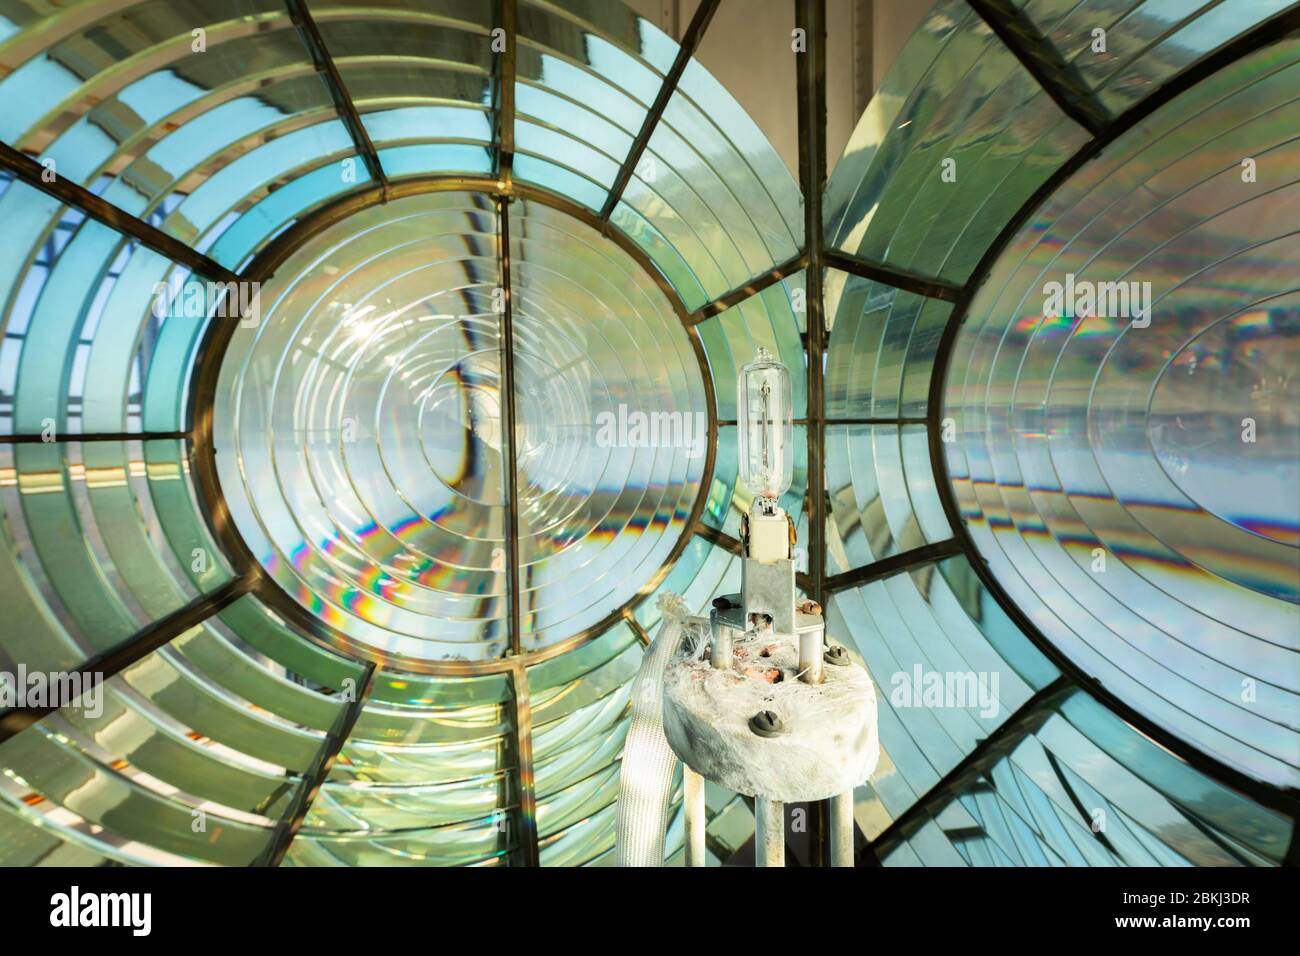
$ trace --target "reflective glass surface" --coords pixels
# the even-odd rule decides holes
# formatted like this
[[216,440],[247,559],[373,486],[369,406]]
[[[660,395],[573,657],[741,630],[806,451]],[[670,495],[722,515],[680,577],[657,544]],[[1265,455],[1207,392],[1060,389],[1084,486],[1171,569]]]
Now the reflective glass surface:
[[1252,777],[1291,787],[1300,779],[1300,627],[1296,497],[1300,428],[1292,373],[1299,316],[1295,268],[1297,83],[1300,45],[1289,40],[1249,57],[1174,101],[1062,187],[1011,245],[975,302],[956,342],[943,413],[954,420],[958,439],[944,448],[963,516],[989,567],[1047,638],[1141,713]]
[[[1300,764],[1296,509],[1300,438],[1292,408],[1294,300],[1291,237],[1296,46],[1293,39],[1268,44],[1214,74],[1100,151],[1024,220],[987,275],[970,272],[1036,189],[1088,142],[1089,133],[1062,115],[1017,62],[1029,54],[1048,64],[1067,97],[1087,97],[1096,115],[1118,117],[1232,39],[1291,4],[1026,0],[1015,32],[1036,49],[1009,51],[965,3],[939,3],[921,23],[866,111],[826,189],[827,241],[886,273],[872,280],[831,270],[826,278],[830,335],[826,387],[827,573],[846,575],[831,599],[829,623],[855,644],[880,688],[882,767],[857,796],[857,821],[890,865],[1277,865],[1294,821],[1224,788],[1151,742],[1049,662],[1059,656],[1177,741],[1180,754],[1198,750],[1256,782],[1267,804],[1286,806],[1274,787],[1293,787]],[[963,525],[957,542],[979,552],[897,573],[897,556],[950,535],[943,499],[949,479]],[[969,676],[997,678],[1009,701],[976,713],[945,698]],[[947,642],[973,632],[1007,661],[1013,670],[947,657]],[[901,290],[917,276],[966,286],[970,307]],[[1082,805],[1121,823],[1100,841]],[[936,786],[963,759],[973,768],[951,787]],[[950,321],[961,321],[948,358],[940,346]],[[1218,817],[1194,801],[1207,793],[1216,810],[1244,800]],[[967,719],[998,724],[962,737]],[[944,405],[931,408],[929,393],[942,382]],[[924,700],[928,677],[938,677],[936,699]],[[1137,762],[1161,763],[1159,782]],[[1036,631],[1024,636],[1007,609]],[[1066,745],[1066,727],[1088,727]]]
[[953,309],[950,303],[925,297],[856,276],[840,277],[842,283],[835,309],[827,313],[833,323],[830,334],[826,378],[826,413],[828,419],[901,418],[923,419],[927,411],[929,386],[939,341]]
[[966,557],[928,564],[832,595],[827,614],[828,631],[868,669],[876,683],[882,758],[870,782],[857,789],[855,815],[864,833],[873,840],[1013,715],[1036,692],[1052,683],[1060,674],[1013,624],[978,578]]
[[968,279],[991,240],[1032,193],[1087,140],[1087,133],[1064,114],[973,9],[962,0],[940,0],[906,45],[858,124],[827,185],[824,215],[828,243],[860,258],[924,276],[962,283]]
[[305,819],[304,828],[289,849],[284,863],[295,866],[381,865],[502,865],[518,845],[518,759],[510,742],[514,725],[510,683],[505,674],[449,681],[384,671],[377,674],[369,702]]
[[[109,669],[99,694],[28,708],[31,726],[0,704],[0,865],[613,865],[618,778],[632,680],[668,592],[697,612],[740,586],[739,523],[752,501],[737,481],[735,373],[763,347],[791,369],[795,480],[781,502],[798,524],[799,594],[824,567],[829,634],[871,669],[880,699],[881,768],[856,794],[856,822],[887,865],[1276,865],[1285,857],[1300,766],[1299,430],[1295,392],[1298,41],[1274,35],[1210,75],[1198,63],[1289,5],[1281,0],[1016,0],[1024,42],[1101,117],[1113,119],[1194,72],[1197,83],[1082,166],[1034,211],[1021,207],[1090,140],[967,2],[942,0],[920,22],[832,170],[823,201],[826,244],[879,269],[872,279],[826,269],[827,354],[809,354],[807,276],[801,271],[723,309],[709,304],[803,253],[804,199],[784,163],[731,95],[697,62],[688,62],[660,117],[650,112],[680,49],[657,25],[609,0],[518,0],[512,156],[503,155],[497,5],[470,0],[309,0],[338,89],[282,0],[16,1],[0,5],[0,138],[70,190],[52,198],[35,177],[0,168],[0,690],[8,696],[19,672]],[[746,797],[707,787],[709,863],[744,857],[755,826]],[[1077,307],[1073,292],[1122,281],[1142,320]],[[230,274],[261,283],[258,310],[242,326],[211,283]],[[827,494],[826,552],[808,555],[810,503]],[[665,844],[670,866],[683,863],[683,819],[675,803]],[[505,433],[507,366],[515,384],[516,433]],[[86,215],[82,188],[111,205],[106,222]],[[990,245],[1024,211],[1023,227],[997,258]],[[917,277],[947,286],[938,299],[906,290]],[[196,255],[142,238],[148,223]],[[508,199],[510,242],[502,243],[497,194]],[[655,120],[636,163],[629,153],[646,120]],[[824,405],[809,404],[824,362]]]
[[1258,807],[1238,793],[1196,774],[1080,690],[1050,695],[1027,712],[1024,724],[1003,740],[985,763],[929,797],[911,818],[881,841],[880,853],[885,866],[1276,866],[1284,859],[1295,821]]
[[[225,355],[216,408],[217,462],[236,523],[264,566],[304,606],[362,645],[411,661],[497,657],[506,647],[502,621],[505,560],[501,366],[496,220],[492,200],[480,194],[438,193],[378,206],[317,236],[279,271],[294,280],[266,284],[263,321],[237,331]],[[701,486],[708,433],[701,374],[686,334],[661,293],[627,255],[592,229],[535,203],[520,201],[512,211],[512,282],[520,556],[525,572],[522,627],[528,648],[540,648],[580,633],[637,594],[670,555]]]
[[827,548],[827,569],[831,574],[847,571],[915,548],[948,540],[952,535],[935,487],[928,445],[929,437],[925,425],[828,425],[826,432],[826,471],[830,509]]
[[1060,57],[1076,80],[1111,114],[1117,114],[1156,90],[1164,81],[1213,50],[1244,27],[1266,19],[1291,5],[1283,0],[1082,0],[1031,0],[1022,5],[1024,13]]

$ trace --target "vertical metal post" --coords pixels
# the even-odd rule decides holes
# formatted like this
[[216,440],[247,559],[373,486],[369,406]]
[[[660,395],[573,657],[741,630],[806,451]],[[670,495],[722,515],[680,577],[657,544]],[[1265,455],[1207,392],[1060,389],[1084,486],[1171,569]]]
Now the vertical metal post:
[[505,48],[495,62],[493,93],[494,140],[493,167],[501,189],[508,189],[513,179],[513,166],[515,119],[515,94],[517,55],[517,0],[498,0],[496,14],[496,26],[505,32]]
[[824,631],[820,628],[801,631],[797,636],[799,656],[799,672],[801,681],[810,684],[821,684],[824,678],[824,660],[825,648]]
[[715,627],[711,639],[710,658],[711,666],[716,669],[725,669],[731,666],[733,653],[731,631],[725,627]]
[[853,812],[854,804],[854,794],[852,789],[831,797],[830,806],[830,866],[835,867],[854,867],[854,836],[855,828]]
[[500,364],[501,421],[504,492],[505,497],[504,528],[506,587],[506,622],[510,654],[522,654],[522,620],[518,518],[518,473],[515,360],[512,289],[509,196],[499,195],[497,199],[502,307],[499,344]]
[[765,867],[783,867],[785,863],[785,823],[784,803],[759,797],[755,797],[756,823],[756,866]]
[[705,827],[706,823],[705,782],[702,776],[683,763],[684,812],[686,832],[685,861],[687,867],[704,867],[706,863]]
[[[796,26],[804,31],[805,51],[797,56],[797,98],[799,149],[799,179],[804,202],[805,224],[808,378],[807,386],[809,598],[825,607],[826,528],[824,367],[826,347],[826,329],[823,294],[824,238],[822,206],[826,174],[826,121],[825,0],[795,0]],[[825,823],[829,815],[824,800],[813,804],[811,844],[814,865],[825,864]]]
[[805,222],[808,377],[807,415],[809,524],[809,576],[812,586],[809,598],[824,605],[826,497],[824,483],[824,362],[826,343],[823,291],[823,230],[822,201],[826,177],[825,28],[825,0],[796,0],[796,25],[805,31],[806,51],[797,55],[799,151],[800,183],[805,209]]
[[731,667],[733,662],[733,649],[732,628],[724,622],[719,619],[719,610],[715,606],[710,613],[710,662],[712,667],[716,669],[726,669]]
[[512,691],[514,744],[519,788],[517,815],[518,829],[518,857],[521,865],[527,867],[540,866],[533,755],[531,700],[526,667],[521,659],[515,659],[510,670]]

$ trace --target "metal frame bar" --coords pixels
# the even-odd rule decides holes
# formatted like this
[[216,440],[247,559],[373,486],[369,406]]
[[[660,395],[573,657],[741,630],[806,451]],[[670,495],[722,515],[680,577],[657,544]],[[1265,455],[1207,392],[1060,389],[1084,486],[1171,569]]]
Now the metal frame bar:
[[826,339],[823,293],[824,239],[822,200],[826,179],[825,131],[826,127],[825,0],[795,0],[795,25],[805,31],[806,51],[798,55],[797,72],[798,85],[799,179],[804,199],[805,229],[808,350],[807,395],[809,572],[809,595],[813,601],[824,602],[826,522],[827,509],[824,468],[825,425],[824,392],[824,367]]
[[969,782],[983,773],[1016,748],[1026,736],[1035,732],[1055,713],[1060,702],[1076,689],[1066,677],[1060,676],[1037,691],[1001,725],[993,731],[869,844],[872,850],[881,860],[898,843],[906,839],[929,820],[931,809],[954,798]]
[[[812,600],[825,606],[827,495],[825,480],[825,361],[827,340],[823,288],[825,260],[823,198],[827,175],[826,138],[826,0],[794,0],[795,26],[803,30],[806,48],[797,58],[797,104],[799,180],[804,202],[804,239],[807,264],[806,274],[807,426],[808,571],[804,580],[796,579]],[[824,866],[830,855],[830,808],[827,799],[810,804],[812,866]]]
[[[824,423],[829,427],[833,426],[892,425],[898,426],[909,425],[926,425],[928,420],[924,417],[910,417],[892,418],[880,417],[832,418],[828,417]],[[797,417],[791,420],[795,426],[807,426],[810,420],[806,417]],[[740,423],[735,420],[720,420],[717,424],[721,427],[735,427]],[[801,335],[801,340],[806,341],[806,336]]]
[[497,27],[504,31],[506,45],[504,51],[497,56],[494,73],[493,104],[493,172],[504,186],[513,179],[513,163],[515,144],[515,98],[518,22],[517,0],[497,0]]
[[744,284],[726,293],[692,312],[687,321],[689,325],[696,325],[741,303],[803,269],[808,265],[806,253],[802,253],[749,280]]
[[710,525],[699,523],[693,530],[693,534],[715,545],[723,548],[733,554],[739,555],[741,551],[740,542],[734,537]]
[[[107,680],[161,648],[186,631],[202,623],[251,591],[254,583],[252,575],[244,575],[233,579],[211,593],[199,596],[174,612],[147,625],[130,638],[111,649],[92,656],[76,670],[83,678]],[[61,704],[36,707],[11,708],[0,713],[0,744],[60,708]]]
[[368,134],[305,0],[284,0],[287,10],[318,72],[321,76],[335,105],[338,115],[347,129],[357,151],[361,156],[372,179],[386,192],[390,186],[374,146]]
[[1004,46],[1012,53],[1043,90],[1051,97],[1061,111],[1094,136],[1100,135],[1110,122],[1109,115],[1071,65],[1065,61],[1040,32],[1027,15],[1007,0],[968,0],[969,4],[991,29]]
[[643,646],[647,646],[654,640],[650,634],[635,616],[631,610],[627,610],[623,615],[625,620],[628,625],[634,632]]
[[864,585],[923,565],[965,553],[960,543],[956,537],[912,549],[827,578],[825,582],[825,590],[829,594]]
[[[717,405],[708,362],[698,330],[686,324],[690,311],[643,250],[618,227],[601,223],[592,211],[567,198],[537,187],[479,176],[427,176],[400,180],[390,185],[387,200],[436,192],[462,191],[517,198],[549,206],[601,232],[629,255],[655,283],[687,330],[702,375],[709,418],[709,436],[700,488],[684,531],[658,571],[646,583],[627,608],[635,608],[661,584],[692,539],[691,529],[699,527],[716,463]],[[213,321],[200,347],[190,399],[189,418],[193,427],[193,472],[200,491],[198,499],[209,525],[228,557],[242,570],[260,566],[233,525],[216,472],[212,409],[222,357],[238,323]],[[297,249],[322,230],[385,200],[382,189],[371,185],[351,192],[316,210],[271,240],[244,269],[244,277],[265,283]],[[260,599],[318,645],[363,661],[372,658],[374,652],[361,650],[346,635],[311,614],[267,576],[260,577],[256,591]],[[451,676],[470,676],[510,672],[513,665],[509,656],[485,661],[416,661],[395,657],[384,659],[384,665],[415,673]],[[593,640],[625,618],[622,607],[585,630],[561,642],[528,654],[530,664],[549,660]]]
[[518,804],[520,861],[522,866],[535,867],[540,866],[540,855],[537,822],[531,704],[527,668],[522,657],[512,658],[510,673],[514,711],[513,738],[520,791]]
[[686,67],[702,39],[711,19],[719,6],[720,0],[701,0],[681,41],[677,55],[655,99],[648,112],[624,162],[620,168],[599,216],[601,222],[608,222],[623,194],[647,145],[673,94]]
[[1300,818],[1300,795],[1262,782],[1196,748],[1135,709],[1076,664],[1049,641],[1007,593],[988,566],[973,541],[953,490],[941,437],[945,390],[951,355],[960,328],[976,296],[998,259],[1041,204],[1081,169],[1124,134],[1171,101],[1230,64],[1300,29],[1300,7],[1293,7],[1261,23],[1176,76],[1108,124],[1100,135],[1093,137],[1047,179],[1016,212],[985,251],[966,284],[948,320],[936,351],[927,402],[930,458],[939,497],[953,532],[985,589],[1031,643],[1068,678],[1146,736],[1207,777],[1245,793],[1261,805]]
[[[823,246],[819,256],[824,267],[879,282],[900,290],[947,302],[957,302],[963,289],[940,279],[933,279],[858,258],[842,251]],[[687,319],[689,325],[699,324],[745,301],[772,286],[809,267],[810,255],[805,241],[805,249],[794,257],[773,267],[693,311]]]
[[505,504],[505,526],[504,531],[508,637],[511,655],[522,654],[521,589],[519,559],[519,508],[517,470],[518,466],[516,393],[515,388],[515,343],[514,339],[509,211],[510,198],[498,195],[496,202],[498,217],[498,254],[503,302],[503,308],[499,322],[500,388],[505,400],[501,402],[503,455],[504,461],[503,473]]
[[225,283],[239,282],[240,276],[180,240],[110,203],[80,185],[56,175],[48,181],[43,177],[47,170],[40,163],[6,143],[0,142],[0,167],[12,173],[18,180],[47,194],[64,204],[138,242],[162,256],[210,279]]
[[41,435],[22,434],[0,435],[0,444],[30,444],[43,443],[50,444],[57,443],[62,444],[73,443],[142,441],[161,440],[188,440],[192,438],[192,433],[187,431],[179,432],[146,432],[132,433],[128,432],[58,433],[55,438],[47,440]]
[[842,250],[827,247],[822,254],[822,262],[826,267],[888,285],[896,289],[947,302],[957,302],[962,291],[961,287],[941,279],[928,277],[867,261]]
[[[797,22],[808,30],[809,54],[799,63],[800,180],[805,199],[805,252],[689,314],[673,289],[628,237],[606,226],[720,0],[702,2],[596,222],[570,201],[536,190],[517,190],[509,180],[490,183],[444,176],[438,184],[401,182],[399,195],[462,188],[496,195],[506,224],[508,197],[516,193],[552,205],[606,232],[648,270],[688,328],[749,298],[801,268],[808,268],[809,437],[810,593],[821,600],[830,585],[850,586],[947,556],[966,552],[988,590],[1033,643],[1061,668],[1063,674],[987,738],[871,845],[874,850],[903,835],[913,819],[953,788],[1000,757],[999,746],[1016,732],[1030,732],[1031,718],[1076,685],[1190,765],[1270,806],[1295,815],[1295,796],[1251,779],[1188,746],[1138,714],[1064,659],[1020,613],[981,561],[957,510],[938,436],[947,366],[958,328],[993,264],[1038,204],[1123,133],[1181,93],[1223,67],[1300,27],[1300,10],[1283,11],[1189,69],[1120,116],[1102,125],[1059,65],[1047,59],[1002,0],[968,0],[1065,113],[1094,133],[1094,138],[1045,182],[1003,229],[963,288],[869,263],[825,246],[820,214],[825,177],[825,0],[795,0]],[[826,340],[821,271],[826,266],[956,305],[937,352],[926,422],[930,427],[932,467],[955,537],[827,580],[825,570],[824,448],[824,360]],[[226,283],[269,276],[298,245],[327,225],[366,206],[387,201],[392,187],[304,0],[285,1],[377,186],[312,213],[292,230],[295,244],[282,235],[242,274],[237,274],[180,241],[68,180],[45,181],[39,162],[0,142],[0,166],[22,181],[200,275]],[[217,484],[200,482],[214,497],[203,495],[219,514],[208,517],[223,544],[240,543],[232,552],[241,576],[143,629],[126,643],[89,661],[80,672],[116,674],[249,592],[267,599],[283,593],[262,575],[229,521]],[[519,765],[524,862],[535,866],[538,860],[530,708],[524,659],[515,657],[486,668],[439,668],[428,672],[455,674],[509,672],[512,680]],[[365,689],[332,730],[267,858],[279,863],[363,708],[378,666],[370,661]],[[497,171],[508,173],[513,146],[513,89],[515,0],[500,0],[509,43],[501,65],[496,112]],[[60,442],[186,440],[211,453],[210,402],[192,431],[164,433],[96,433],[63,436]],[[626,620],[644,642],[650,638],[627,606],[591,632],[528,660],[545,660],[590,639],[618,620]],[[54,710],[24,709],[0,714],[0,741]],[[218,335],[204,342],[203,365],[212,388],[225,344]],[[688,530],[724,547],[736,547],[735,539],[699,524],[700,494]],[[693,534],[684,534],[659,575],[666,574]],[[706,373],[713,438],[718,426],[710,381]],[[39,442],[40,436],[0,436],[2,443]],[[502,235],[503,272],[508,279],[508,227]],[[860,420],[896,425],[914,420]],[[713,472],[712,442],[705,485]],[[703,364],[702,345],[693,335],[694,346]],[[1294,839],[1287,859],[1300,856]]]
[[740,554],[740,542],[734,537],[721,530],[710,525],[700,523],[693,530],[693,534],[700,537],[733,553]]
[[276,826],[267,847],[253,865],[276,868],[281,864],[337,758],[352,733],[372,690],[377,671],[376,663],[368,662],[364,682],[358,689],[355,700],[340,712],[329,732],[323,740],[315,758],[306,771],[290,808]]
[[[1044,754],[1059,785],[1066,794],[1070,802],[1081,821],[1090,821],[1090,815],[1078,794],[1075,787],[1066,775],[1057,755],[1051,751],[1044,749]],[[1091,832],[1105,850],[1117,857],[1121,856],[1102,830],[1090,827]]]

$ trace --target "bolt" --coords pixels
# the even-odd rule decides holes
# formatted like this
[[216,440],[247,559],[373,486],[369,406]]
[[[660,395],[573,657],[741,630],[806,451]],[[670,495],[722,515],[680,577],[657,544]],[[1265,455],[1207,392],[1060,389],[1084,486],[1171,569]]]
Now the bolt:
[[851,660],[845,648],[839,645],[832,645],[827,647],[824,653],[824,661],[828,664],[840,666],[845,666],[850,664]]
[[772,711],[761,711],[752,717],[749,722],[750,730],[762,737],[769,738],[779,736],[785,732],[782,722],[778,715]]

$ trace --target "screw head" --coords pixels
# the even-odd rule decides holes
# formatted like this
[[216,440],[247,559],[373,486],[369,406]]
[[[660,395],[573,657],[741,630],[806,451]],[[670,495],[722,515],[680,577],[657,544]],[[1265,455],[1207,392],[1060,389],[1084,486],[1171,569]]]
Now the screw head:
[[750,718],[749,725],[752,732],[762,737],[769,738],[778,736],[784,733],[785,729],[779,716],[774,711],[761,711]]
[[828,664],[839,666],[846,666],[850,664],[851,660],[845,648],[839,645],[829,645],[824,653],[824,662]]

